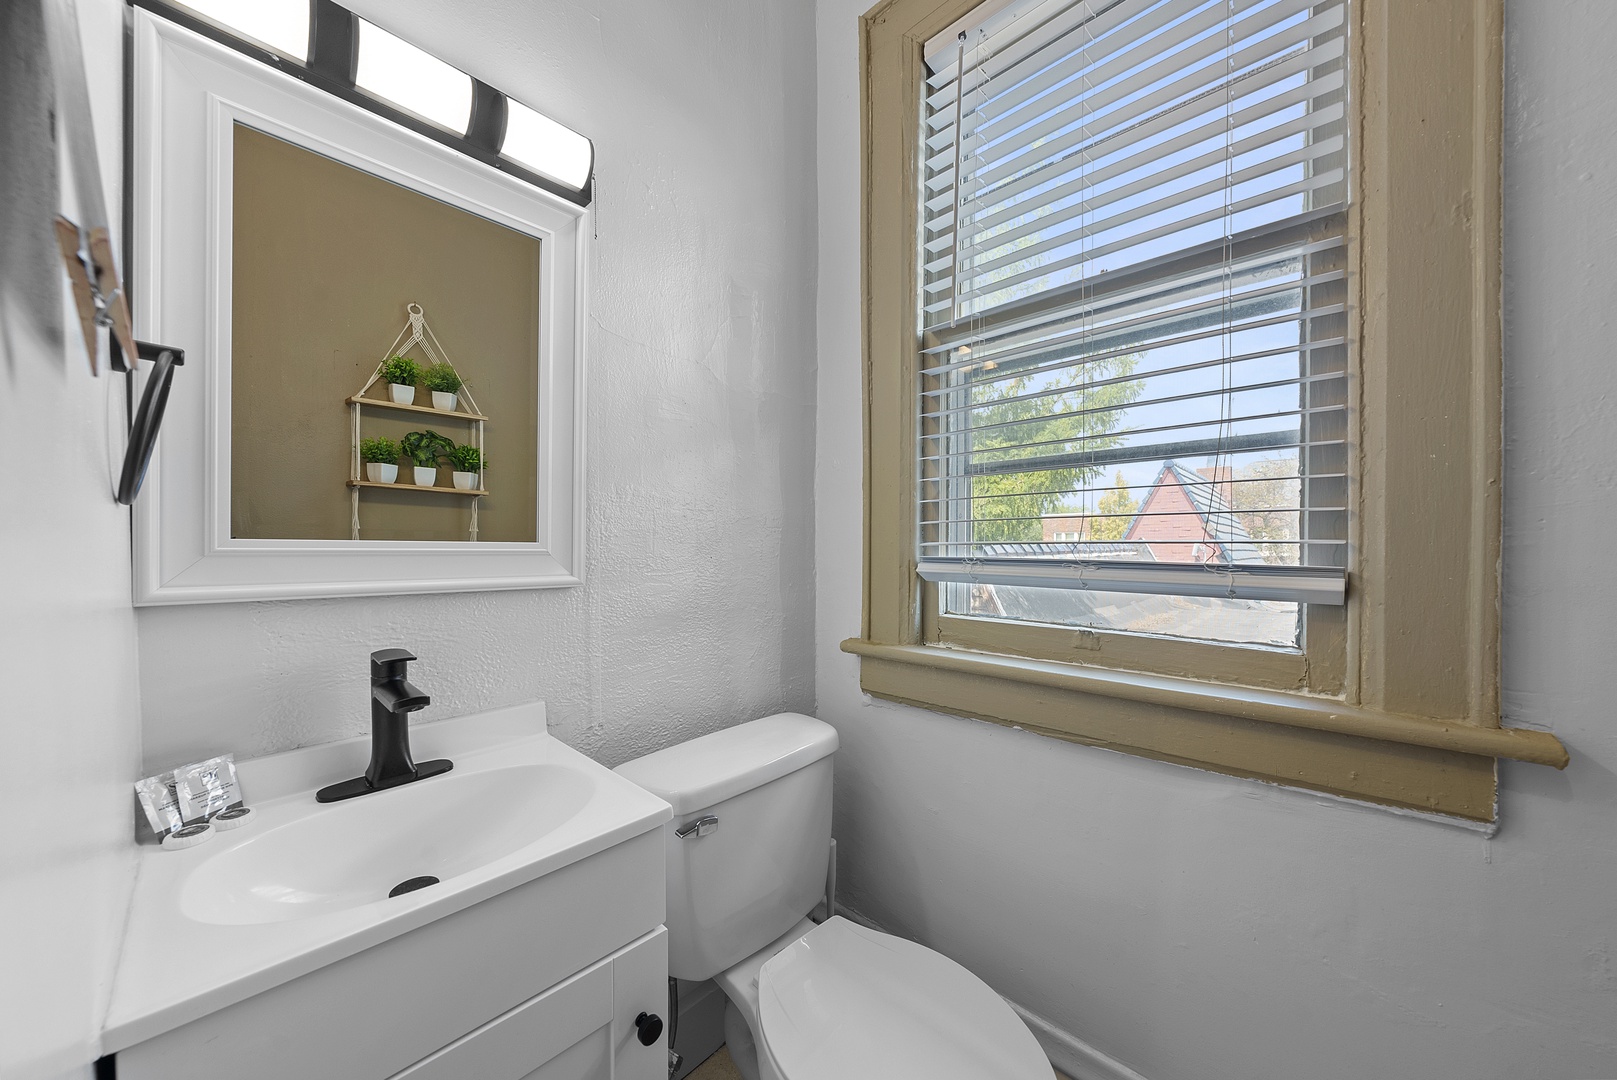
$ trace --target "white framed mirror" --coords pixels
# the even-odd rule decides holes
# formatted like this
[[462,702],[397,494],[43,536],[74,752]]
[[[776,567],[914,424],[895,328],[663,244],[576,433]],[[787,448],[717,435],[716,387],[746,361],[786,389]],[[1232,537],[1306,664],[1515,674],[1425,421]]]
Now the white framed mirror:
[[[140,605],[569,586],[583,583],[583,309],[591,212],[137,7],[133,19],[130,281],[135,318],[143,336],[187,352],[135,517],[135,602]],[[421,367],[447,362],[464,383],[459,394],[434,395],[416,370],[414,399],[397,400],[380,368],[396,352]],[[364,467],[385,462],[385,445],[400,446],[394,472]]]

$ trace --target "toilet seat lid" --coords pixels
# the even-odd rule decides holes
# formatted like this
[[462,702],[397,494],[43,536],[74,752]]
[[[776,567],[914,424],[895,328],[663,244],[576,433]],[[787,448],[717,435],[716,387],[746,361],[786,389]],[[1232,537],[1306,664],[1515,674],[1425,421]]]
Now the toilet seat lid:
[[767,960],[759,975],[759,1025],[762,1045],[786,1080],[848,1080],[860,1077],[917,1080],[1051,1080],[1054,1071],[1024,1023],[994,991],[959,964],[923,946],[833,917]]

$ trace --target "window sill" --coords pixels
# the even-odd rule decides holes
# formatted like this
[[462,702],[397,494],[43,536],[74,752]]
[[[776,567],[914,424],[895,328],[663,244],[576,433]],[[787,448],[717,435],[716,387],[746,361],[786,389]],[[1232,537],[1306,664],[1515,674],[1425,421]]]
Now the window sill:
[[1508,758],[1564,768],[1569,760],[1566,748],[1552,733],[1386,714],[1296,694],[963,650],[848,639],[841,649],[862,658],[861,686],[869,694],[926,708],[1023,727],[1054,737],[1231,774],[1313,789],[1352,798],[1484,821],[1494,820],[1495,758]]

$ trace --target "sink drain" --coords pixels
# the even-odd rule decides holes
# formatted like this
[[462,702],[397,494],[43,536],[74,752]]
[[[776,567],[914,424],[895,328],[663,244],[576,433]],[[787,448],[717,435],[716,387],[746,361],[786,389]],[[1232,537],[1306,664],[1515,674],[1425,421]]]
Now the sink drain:
[[388,894],[389,898],[396,897],[439,883],[440,879],[435,876],[426,875],[410,878],[396,885]]

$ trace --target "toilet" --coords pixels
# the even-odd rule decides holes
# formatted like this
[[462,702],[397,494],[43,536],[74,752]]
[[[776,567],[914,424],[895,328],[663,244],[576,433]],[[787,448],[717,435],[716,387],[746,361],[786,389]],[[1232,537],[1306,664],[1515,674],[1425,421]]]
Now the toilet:
[[692,740],[618,766],[617,772],[673,805],[674,817],[666,826],[669,974],[682,980],[715,980],[730,1000],[725,1026],[732,1057],[746,1080],[1050,1080],[1054,1071],[1024,1023],[996,993],[961,965],[923,946],[834,916],[817,925],[808,916],[825,896],[831,836],[832,755],[839,745],[836,729],[807,715],[778,714]]

